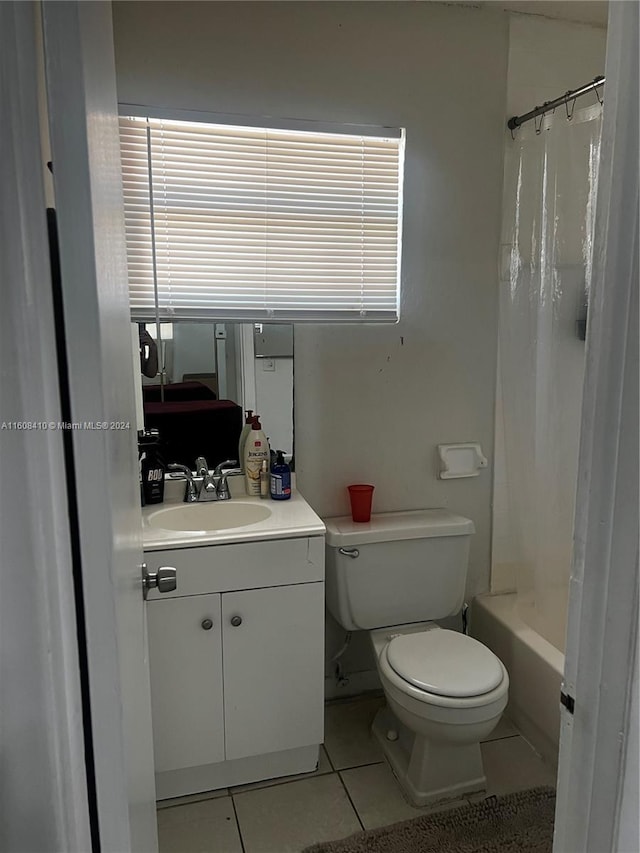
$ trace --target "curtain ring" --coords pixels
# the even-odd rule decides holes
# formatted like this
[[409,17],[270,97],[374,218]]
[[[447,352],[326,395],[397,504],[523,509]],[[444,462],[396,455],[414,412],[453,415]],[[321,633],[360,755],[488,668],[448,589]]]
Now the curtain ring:
[[578,99],[574,98],[571,103],[571,110],[569,111],[568,101],[566,102],[565,103],[565,107],[567,116],[567,120],[571,120],[573,116],[575,108],[576,100]]
[[539,123],[536,117],[534,120],[535,131],[537,135],[540,135],[545,115],[545,113],[542,113],[539,118]]
[[598,103],[602,106],[604,102],[603,98],[601,98],[598,89],[597,85],[594,89]]

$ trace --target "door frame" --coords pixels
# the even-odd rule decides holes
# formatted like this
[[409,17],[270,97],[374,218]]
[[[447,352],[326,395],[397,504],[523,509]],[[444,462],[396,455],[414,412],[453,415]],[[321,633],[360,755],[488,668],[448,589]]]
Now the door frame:
[[101,853],[153,852],[157,847],[148,657],[142,582],[142,530],[136,441],[135,394],[128,287],[111,3],[70,1],[42,3],[47,110],[59,244],[61,295],[70,413],[76,428],[70,431],[74,466],[71,487],[77,503],[79,560],[81,566],[93,751],[93,768]]
[[[0,113],[4,119],[0,124],[0,209],[0,279],[2,283],[0,415],[0,457],[3,461],[0,488],[0,668],[2,685],[0,849],[92,851],[90,804],[91,772],[86,763],[86,700],[82,680],[82,639],[78,624],[72,532],[69,520],[63,432],[56,427],[63,418],[59,381],[56,326],[52,294],[39,109],[42,80],[36,9],[33,3],[0,3]],[[6,425],[31,423],[33,428],[19,429]]]
[[[573,562],[571,574],[561,732],[554,850],[558,853],[598,853],[615,850],[635,853],[640,847],[637,822],[638,732],[637,706],[638,580],[638,35],[638,3],[610,3],[606,69],[606,85],[594,245],[594,258],[585,374]],[[635,807],[628,811],[635,790]]]

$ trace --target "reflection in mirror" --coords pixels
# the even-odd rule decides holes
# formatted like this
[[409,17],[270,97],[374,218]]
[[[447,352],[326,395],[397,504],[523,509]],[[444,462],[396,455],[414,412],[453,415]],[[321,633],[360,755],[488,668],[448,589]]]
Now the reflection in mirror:
[[[197,456],[204,456],[211,468],[228,459],[237,460],[239,438],[247,409],[258,414],[272,450],[282,450],[288,459],[293,458],[293,328],[291,324],[279,325],[226,323],[163,322],[139,324],[141,380],[145,429],[158,429],[164,449],[165,463],[177,462],[194,469]],[[154,360],[154,348],[157,353],[157,364]]]
[[289,324],[273,324],[255,323],[254,328],[254,346],[256,358],[262,358],[293,357],[293,326]]

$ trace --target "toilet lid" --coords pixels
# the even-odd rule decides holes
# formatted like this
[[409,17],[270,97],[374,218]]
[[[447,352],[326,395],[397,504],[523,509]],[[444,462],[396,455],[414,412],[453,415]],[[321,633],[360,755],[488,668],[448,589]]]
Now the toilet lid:
[[472,697],[486,693],[499,686],[503,678],[502,667],[497,657],[484,645],[468,636],[454,631],[440,629],[399,635],[393,638],[387,646],[387,660],[395,672],[406,681],[421,689],[441,696],[458,697]]

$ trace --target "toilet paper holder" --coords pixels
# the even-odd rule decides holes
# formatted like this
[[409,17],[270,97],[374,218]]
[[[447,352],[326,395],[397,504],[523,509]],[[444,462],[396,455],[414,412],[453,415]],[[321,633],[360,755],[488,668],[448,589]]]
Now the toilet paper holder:
[[488,460],[484,455],[478,442],[455,444],[442,444],[437,446],[440,468],[438,475],[440,479],[448,479],[468,477],[477,477],[482,469],[488,467]]

